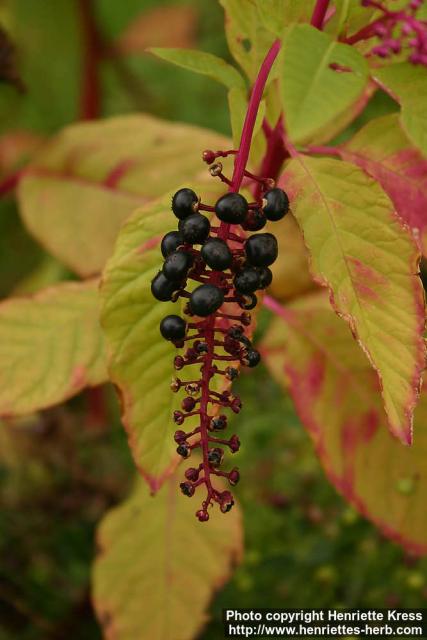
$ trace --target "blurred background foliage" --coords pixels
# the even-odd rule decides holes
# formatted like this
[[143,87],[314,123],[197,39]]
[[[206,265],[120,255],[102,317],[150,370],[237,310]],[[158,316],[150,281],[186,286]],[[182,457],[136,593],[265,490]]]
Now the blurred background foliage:
[[[7,181],[44,138],[77,120],[142,110],[167,119],[193,123],[229,134],[226,91],[214,82],[168,65],[144,53],[148,46],[178,46],[203,49],[229,59],[223,31],[223,13],[214,0],[124,0],[115,3],[108,0],[1,0],[0,23],[15,47],[0,33],[3,84],[0,88],[0,178]],[[232,580],[211,605],[212,620],[202,635],[203,640],[222,638],[221,607],[427,606],[426,560],[417,560],[384,538],[345,504],[325,479],[308,437],[295,416],[292,405],[263,368],[241,378],[239,385],[246,409],[235,421],[236,431],[244,436],[238,463],[245,480],[236,491],[243,505],[246,541],[246,558]],[[94,551],[94,528],[105,511],[125,497],[134,473],[112,388],[90,390],[61,407],[6,425],[0,430],[0,640],[60,640],[71,637],[83,640],[102,637],[91,608],[89,576]],[[0,199],[0,292],[3,297],[15,291],[28,291],[67,274],[53,259],[47,258],[22,227],[12,196]],[[378,93],[363,116],[364,121],[394,108],[384,94]],[[97,92],[91,80],[98,69],[101,77]],[[260,322],[260,332],[268,321],[267,311]],[[360,118],[351,128],[361,127]]]

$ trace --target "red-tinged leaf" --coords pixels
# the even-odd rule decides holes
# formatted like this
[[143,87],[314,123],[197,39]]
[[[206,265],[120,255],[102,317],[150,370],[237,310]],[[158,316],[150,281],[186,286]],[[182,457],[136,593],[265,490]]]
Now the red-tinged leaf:
[[43,142],[43,138],[31,132],[23,130],[18,130],[5,133],[0,137],[0,176],[9,174],[31,158],[31,156],[36,152]]
[[23,221],[31,234],[53,255],[78,274],[84,277],[99,273],[112,252],[119,227],[136,207],[161,195],[172,187],[206,172],[201,161],[201,153],[206,148],[229,148],[229,141],[213,132],[188,125],[169,123],[147,115],[127,115],[96,122],[75,124],[65,129],[37,154],[20,183],[18,194]]
[[280,182],[290,194],[293,212],[302,229],[305,241],[310,253],[312,274],[320,285],[328,287],[334,311],[348,322],[356,338],[378,374],[391,431],[406,444],[411,443],[413,412],[418,398],[422,371],[425,365],[425,345],[423,339],[425,311],[424,293],[418,273],[419,253],[408,229],[397,216],[391,202],[379,185],[357,167],[346,162],[330,159],[309,158],[293,151],[295,157],[288,165]]
[[0,304],[0,416],[22,415],[57,404],[75,395],[88,386],[95,386],[107,380],[105,348],[99,320],[98,281],[76,283],[62,283],[42,291],[29,298],[11,298]]
[[412,229],[416,238],[422,242],[427,240],[424,236],[427,223],[427,161],[411,144],[401,128],[398,114],[392,114],[371,121],[364,127],[349,141],[336,150],[343,159],[358,165],[379,182],[392,201],[398,214]]
[[243,543],[241,516],[237,504],[228,515],[212,510],[209,522],[201,524],[194,516],[195,502],[179,493],[179,474],[175,474],[153,499],[144,483],[139,482],[130,497],[106,516],[101,523],[97,534],[99,554],[93,571],[93,595],[95,609],[102,626],[106,640],[192,640],[198,636],[207,619],[206,610],[212,595],[228,581],[235,567],[241,560]]
[[278,316],[273,322],[260,347],[267,365],[279,383],[289,390],[300,418],[312,437],[317,453],[332,484],[362,515],[369,519],[387,536],[414,553],[427,554],[427,513],[425,507],[425,493],[427,489],[427,472],[425,462],[425,453],[427,446],[427,393],[423,391],[415,416],[415,437],[413,447],[404,447],[387,431],[387,421],[382,405],[378,380],[365,357],[354,341],[347,326],[334,315],[324,294],[311,294],[283,308],[270,298],[266,300],[267,304]]
[[195,6],[185,5],[163,5],[143,12],[126,28],[117,41],[116,45],[119,51],[124,54],[133,54],[144,53],[148,47],[165,47],[190,48],[194,46],[198,19],[198,13]]

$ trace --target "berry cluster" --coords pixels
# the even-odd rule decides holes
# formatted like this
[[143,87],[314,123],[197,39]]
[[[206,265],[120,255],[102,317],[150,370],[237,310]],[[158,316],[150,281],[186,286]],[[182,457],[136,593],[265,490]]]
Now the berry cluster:
[[[190,416],[198,416],[198,426],[190,432],[177,430],[174,437],[179,455],[187,459],[195,448],[202,450],[202,463],[186,470],[184,482],[180,486],[184,495],[191,497],[200,485],[206,485],[207,495],[196,515],[200,521],[207,521],[209,517],[208,509],[216,501],[224,514],[235,504],[229,491],[218,491],[212,484],[213,476],[223,476],[233,487],[240,480],[237,467],[229,471],[221,470],[225,446],[233,453],[239,450],[240,440],[235,434],[227,439],[217,434],[227,428],[227,416],[221,412],[225,407],[238,414],[242,406],[240,398],[228,390],[213,390],[211,382],[221,376],[226,382],[223,389],[239,375],[239,365],[254,367],[260,362],[260,354],[253,347],[246,333],[252,321],[249,313],[257,304],[256,292],[269,286],[272,280],[271,266],[278,256],[277,239],[270,233],[255,233],[246,238],[244,231],[254,232],[261,231],[268,221],[281,220],[289,210],[289,201],[285,192],[275,186],[273,181],[256,177],[245,170],[245,176],[262,187],[259,201],[249,203],[242,194],[231,190],[231,183],[222,172],[222,164],[216,159],[237,153],[233,151],[205,151],[202,158],[210,165],[210,173],[228,185],[230,190],[219,199],[214,206],[204,204],[193,190],[185,187],[176,192],[172,200],[172,211],[178,219],[178,230],[167,233],[162,240],[161,249],[164,259],[163,268],[152,281],[151,289],[154,297],[161,301],[176,301],[180,298],[186,298],[185,319],[177,315],[170,315],[161,320],[160,331],[162,336],[184,351],[175,357],[174,366],[178,372],[188,365],[200,365],[200,378],[193,380],[173,379],[171,385],[172,392],[185,391],[180,410],[174,411],[173,420],[180,427]],[[203,212],[208,212],[217,216],[214,225]],[[187,286],[192,279],[198,286],[187,291]]]
[[421,64],[427,67],[427,22],[418,18],[417,13],[425,0],[411,0],[405,9],[398,11],[391,11],[378,0],[362,0],[362,6],[378,8],[383,15],[347,41],[353,43],[371,36],[377,36],[382,42],[371,50],[371,54],[384,58],[388,58],[399,53],[405,48],[409,49],[409,61],[415,64]]

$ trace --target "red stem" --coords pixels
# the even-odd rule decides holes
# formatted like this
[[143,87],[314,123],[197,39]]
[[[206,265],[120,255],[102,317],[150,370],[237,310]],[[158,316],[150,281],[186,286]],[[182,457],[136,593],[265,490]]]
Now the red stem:
[[99,64],[103,56],[103,48],[94,16],[94,11],[93,0],[77,0],[82,22],[84,43],[82,88],[80,106],[80,118],[86,120],[95,119],[100,116],[101,106],[101,91],[99,73]]
[[313,13],[311,20],[311,25],[315,27],[320,30],[322,30],[327,11],[329,6],[330,0],[317,0]]
[[[230,192],[238,192],[241,186],[249,156],[253,133],[257,115],[267,80],[273,64],[280,50],[281,44],[280,40],[276,40],[267,54],[261,67],[252,91],[243,128],[238,152],[235,159],[233,175],[229,189]],[[214,355],[215,331],[216,319],[222,315],[215,312],[207,321],[205,327],[205,340],[208,346],[208,350],[204,360],[202,375],[200,410],[201,415],[200,434],[203,459],[204,478],[208,493],[207,498],[203,505],[204,511],[208,507],[214,492],[210,477],[210,467],[208,458],[209,452],[209,419],[208,410],[210,394],[209,384],[212,377],[212,370]],[[218,237],[224,240],[229,239],[230,224],[221,222],[218,232]],[[212,272],[211,283],[217,286],[221,274],[217,272]]]

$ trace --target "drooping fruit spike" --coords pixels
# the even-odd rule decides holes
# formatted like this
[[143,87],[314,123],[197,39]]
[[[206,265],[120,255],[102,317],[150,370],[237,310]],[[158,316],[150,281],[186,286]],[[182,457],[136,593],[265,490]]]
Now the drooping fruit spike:
[[[216,482],[218,476],[226,478],[232,487],[240,478],[237,468],[227,471],[220,469],[225,453],[237,453],[241,444],[236,434],[227,439],[219,436],[227,427],[227,416],[221,411],[230,410],[237,415],[243,406],[240,398],[232,394],[228,383],[238,377],[239,365],[255,366],[260,357],[245,332],[251,323],[251,316],[247,311],[239,312],[238,307],[250,310],[257,304],[257,297],[253,292],[271,282],[271,272],[267,267],[274,259],[274,236],[262,234],[260,239],[246,239],[242,230],[259,231],[266,223],[267,218],[262,209],[261,198],[264,189],[274,189],[274,181],[265,176],[259,177],[246,170],[257,112],[269,72],[281,45],[277,40],[267,55],[251,93],[248,110],[243,127],[241,143],[238,150],[207,151],[203,154],[204,160],[210,162],[210,173],[230,188],[214,205],[203,203],[192,189],[181,189],[173,196],[172,209],[179,220],[178,231],[167,233],[160,244],[164,261],[163,270],[153,279],[152,292],[157,299],[166,301],[184,298],[184,313],[188,316],[187,321],[176,315],[168,315],[161,323],[160,330],[162,335],[183,351],[174,358],[174,369],[181,371],[190,365],[191,374],[172,379],[171,390],[175,393],[185,389],[186,396],[180,398],[180,408],[173,411],[173,420],[179,427],[174,436],[178,455],[187,459],[195,449],[201,452],[201,463],[187,469],[180,489],[189,498],[203,486],[207,494],[195,516],[202,522],[209,521],[209,510],[216,502],[224,514],[232,508],[234,501],[230,491],[221,491]],[[239,191],[244,177],[253,184],[256,203],[250,205]],[[231,181],[223,172],[222,163],[216,160],[235,155],[234,171]],[[211,227],[209,219],[198,211],[216,213],[220,223]],[[227,385],[210,383],[218,376],[224,376]],[[192,426],[186,430],[183,424]]]
[[163,238],[161,244],[161,251],[164,258],[165,258],[175,251],[180,246],[184,243],[183,235],[178,231],[171,231],[166,234]]
[[193,313],[197,316],[202,317],[206,317],[212,314],[220,308],[224,301],[224,295],[221,289],[214,285],[210,284],[204,284],[195,289],[192,293],[190,299],[190,306]]
[[186,336],[187,323],[180,316],[176,315],[169,315],[162,320],[160,324],[160,332],[163,337],[167,340],[172,341],[176,341],[181,340]]
[[176,217],[181,220],[195,213],[197,210],[199,199],[195,192],[191,189],[187,188],[183,188],[175,193],[172,199],[172,210]]
[[289,211],[289,199],[286,193],[281,188],[274,188],[269,190],[264,194],[263,199],[265,202],[263,209],[266,218],[271,221],[280,221]]
[[248,211],[248,204],[246,199],[239,193],[229,192],[220,198],[215,205],[215,211],[216,215],[221,221],[232,224],[242,224],[244,221]]
[[201,255],[203,259],[210,268],[214,270],[223,271],[231,267],[233,259],[232,253],[225,241],[219,238],[211,238],[206,241],[201,250]]
[[209,235],[210,229],[210,223],[207,217],[201,214],[197,213],[189,216],[179,223],[179,229],[186,243],[191,244],[203,244]]
[[245,243],[245,252],[249,263],[254,266],[261,267],[267,267],[274,263],[278,255],[278,246],[276,238],[270,233],[262,233],[264,234],[251,235]]

